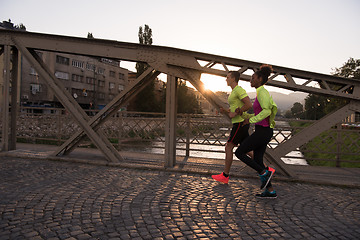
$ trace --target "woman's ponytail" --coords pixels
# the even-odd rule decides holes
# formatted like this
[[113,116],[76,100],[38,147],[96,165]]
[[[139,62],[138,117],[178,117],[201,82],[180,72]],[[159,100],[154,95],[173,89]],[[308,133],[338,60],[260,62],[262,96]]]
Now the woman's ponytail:
[[258,71],[256,73],[262,80],[262,85],[266,84],[270,75],[273,71],[272,67],[270,66],[272,65],[262,65]]

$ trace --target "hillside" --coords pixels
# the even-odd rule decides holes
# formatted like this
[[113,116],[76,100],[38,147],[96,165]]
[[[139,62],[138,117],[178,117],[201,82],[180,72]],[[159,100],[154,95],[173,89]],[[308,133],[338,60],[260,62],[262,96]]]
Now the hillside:
[[[307,93],[297,92],[292,93],[288,94],[284,94],[277,92],[270,92],[274,100],[278,106],[278,109],[285,111],[291,108],[295,102],[299,102],[303,104],[304,104],[305,101],[304,100],[308,94]],[[252,99],[254,99],[256,95],[256,93],[254,92],[248,92],[249,97]]]

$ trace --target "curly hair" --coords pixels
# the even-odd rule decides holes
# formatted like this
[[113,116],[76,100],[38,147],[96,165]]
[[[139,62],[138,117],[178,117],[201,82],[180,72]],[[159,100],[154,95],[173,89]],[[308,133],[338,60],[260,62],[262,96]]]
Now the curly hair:
[[256,71],[255,74],[259,77],[260,77],[262,81],[261,80],[262,85],[266,84],[268,80],[268,78],[273,71],[272,66],[270,65],[265,64],[260,67],[260,70]]

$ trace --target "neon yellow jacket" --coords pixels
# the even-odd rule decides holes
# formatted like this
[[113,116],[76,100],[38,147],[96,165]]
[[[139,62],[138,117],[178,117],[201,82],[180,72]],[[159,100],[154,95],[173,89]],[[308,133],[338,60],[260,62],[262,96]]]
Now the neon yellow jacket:
[[264,87],[265,86],[262,86],[256,89],[257,96],[257,99],[262,109],[260,113],[249,118],[249,122],[252,123],[256,123],[261,121],[270,116],[269,120],[270,126],[270,128],[274,128],[275,124],[275,116],[277,112],[277,106],[275,102],[273,101],[272,97],[269,93]]

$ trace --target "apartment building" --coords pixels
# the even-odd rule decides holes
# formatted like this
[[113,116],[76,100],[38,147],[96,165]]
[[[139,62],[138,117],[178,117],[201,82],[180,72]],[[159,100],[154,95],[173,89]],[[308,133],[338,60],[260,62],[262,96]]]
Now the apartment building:
[[[47,66],[57,79],[61,81],[64,87],[81,106],[86,109],[101,109],[126,87],[131,79],[128,69],[120,67],[120,61],[103,58],[95,58],[84,56],[51,52],[37,51],[38,55]],[[45,107],[60,107],[62,106],[51,89],[48,88],[44,80],[24,57],[21,57],[20,62],[20,102],[22,106]],[[8,29],[22,31],[26,31],[25,26],[16,26],[10,21],[0,22],[0,29]],[[3,66],[2,60],[0,66]]]
[[[57,79],[61,81],[65,88],[71,95],[83,108],[90,109],[101,109],[126,87],[128,83],[128,70],[120,67],[120,62],[104,58],[92,58],[83,56],[59,53],[38,51],[37,53]],[[20,101],[23,106],[39,106],[60,107],[61,105],[52,90],[48,88],[44,81],[41,77],[26,59],[22,59],[21,83],[20,96]]]

